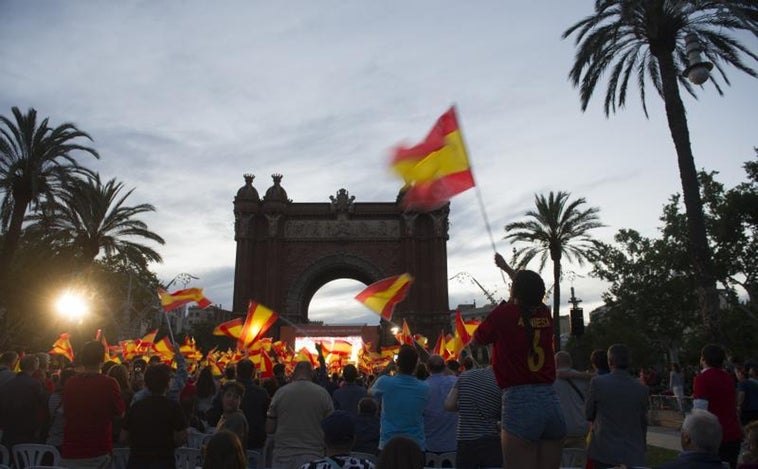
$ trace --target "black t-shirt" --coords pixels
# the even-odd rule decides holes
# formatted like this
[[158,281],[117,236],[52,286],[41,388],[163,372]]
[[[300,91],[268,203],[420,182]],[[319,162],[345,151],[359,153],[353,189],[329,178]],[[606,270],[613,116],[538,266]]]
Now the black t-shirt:
[[167,461],[173,468],[174,460],[174,433],[188,428],[186,418],[179,404],[163,396],[151,395],[131,405],[127,413],[123,425],[123,429],[129,432],[130,455],[129,467],[135,467],[136,463],[151,461]]

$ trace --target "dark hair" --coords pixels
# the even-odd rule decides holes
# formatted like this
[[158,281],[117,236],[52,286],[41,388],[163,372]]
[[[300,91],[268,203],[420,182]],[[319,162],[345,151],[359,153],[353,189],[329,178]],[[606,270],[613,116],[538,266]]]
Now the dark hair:
[[210,367],[206,366],[201,369],[198,378],[196,385],[197,395],[200,398],[206,398],[212,396],[216,393],[216,387]]
[[236,378],[236,367],[228,363],[224,370],[224,377],[227,379],[232,380]]
[[615,344],[610,346],[607,353],[608,359],[609,364],[618,369],[624,370],[628,369],[631,361],[630,353],[629,349],[626,345],[622,344]]
[[21,371],[32,371],[37,370],[39,365],[39,361],[38,357],[34,354],[30,354],[24,356],[20,361],[19,367]]
[[474,362],[473,358],[470,356],[466,356],[462,361],[462,365],[465,370],[469,370],[473,369],[475,365]]
[[597,349],[591,353],[590,360],[592,364],[597,370],[608,371],[610,368],[608,362],[607,353],[605,350]]
[[707,366],[713,368],[722,368],[725,357],[725,351],[723,347],[717,344],[708,344],[703,347],[701,351],[701,355]]
[[357,369],[353,364],[348,364],[343,367],[342,373],[344,380],[348,383],[354,383],[358,375]]
[[415,374],[416,378],[423,381],[424,380],[428,378],[430,374],[428,369],[427,368],[426,364],[419,362],[416,367]]
[[236,374],[239,379],[251,379],[255,371],[255,367],[253,363],[250,359],[245,358],[238,361],[236,367]]
[[132,369],[135,371],[144,371],[147,365],[147,362],[142,358],[138,358],[132,361]]
[[534,338],[535,334],[531,320],[534,312],[537,308],[543,304],[542,301],[545,295],[545,285],[540,275],[533,271],[529,270],[519,270],[516,274],[512,284],[511,290],[512,296],[518,300],[518,305],[521,315],[521,320],[525,328],[530,348],[530,356],[537,353]]
[[416,441],[405,436],[397,436],[393,437],[384,445],[375,469],[423,469],[425,466],[425,453]]
[[397,365],[401,373],[406,374],[414,374],[418,360],[418,353],[413,345],[403,344],[400,348],[397,357]]
[[105,349],[104,345],[98,341],[91,341],[86,343],[85,343],[78,357],[83,366],[90,368],[91,367],[97,366],[104,361]]
[[273,373],[274,375],[285,374],[286,368],[285,364],[279,363],[275,363],[273,367]]
[[672,368],[675,372],[679,373],[681,369],[679,364],[677,363],[672,363]]
[[447,368],[457,374],[459,372],[460,368],[460,363],[458,360],[454,359],[449,359],[446,363]]
[[116,362],[112,360],[108,360],[102,365],[101,369],[101,373],[105,375],[108,375],[110,370],[115,366],[118,364]]
[[369,397],[363,397],[358,403],[358,410],[360,414],[366,414],[374,416],[376,415],[378,410],[378,406],[376,402],[373,398]]
[[61,389],[62,390],[67,380],[72,377],[76,375],[76,371],[74,368],[70,367],[65,367],[67,368],[62,369],[60,375],[59,381],[58,383],[59,389]]
[[227,430],[218,430],[209,440],[204,451],[203,469],[215,469],[219,468],[232,469],[247,469],[247,460],[244,448],[238,436],[234,433]]
[[165,364],[159,364],[148,367],[146,370],[144,379],[145,385],[152,394],[163,394],[168,389],[171,376],[171,368]]
[[157,355],[152,355],[154,356],[150,356],[148,360],[148,365],[152,366],[153,365],[161,363],[161,358]]
[[227,381],[221,388],[221,394],[224,395],[227,391],[231,390],[242,398],[245,394],[245,387],[240,383],[236,381]]

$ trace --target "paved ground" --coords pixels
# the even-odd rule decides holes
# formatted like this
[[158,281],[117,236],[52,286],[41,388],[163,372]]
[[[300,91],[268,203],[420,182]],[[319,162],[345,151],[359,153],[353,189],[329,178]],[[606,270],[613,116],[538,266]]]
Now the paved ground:
[[647,437],[647,443],[650,445],[669,449],[677,451],[681,451],[680,437],[680,433],[678,430],[670,428],[657,426],[652,426],[648,428]]

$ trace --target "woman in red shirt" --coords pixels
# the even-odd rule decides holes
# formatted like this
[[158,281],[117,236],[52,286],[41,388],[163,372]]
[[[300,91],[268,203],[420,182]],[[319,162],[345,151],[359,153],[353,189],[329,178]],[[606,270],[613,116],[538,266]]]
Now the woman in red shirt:
[[553,324],[549,309],[544,305],[545,285],[538,273],[526,270],[514,271],[507,267],[503,258],[499,254],[495,256],[496,264],[508,272],[513,279],[510,300],[497,306],[480,325],[474,334],[474,340],[481,344],[493,344],[492,364],[497,382],[503,390],[501,424],[501,442],[504,459],[509,467],[556,468],[560,466],[561,453],[566,428],[559,402],[552,385],[555,379],[554,342]]

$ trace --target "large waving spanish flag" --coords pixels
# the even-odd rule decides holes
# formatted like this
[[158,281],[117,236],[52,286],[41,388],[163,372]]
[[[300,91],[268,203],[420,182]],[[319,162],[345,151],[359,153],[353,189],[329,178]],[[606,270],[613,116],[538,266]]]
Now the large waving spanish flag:
[[270,327],[274,325],[278,318],[278,314],[265,306],[250,299],[248,313],[238,340],[242,347],[240,348],[247,348],[263,335]]
[[391,321],[392,315],[396,304],[404,299],[410,286],[414,279],[410,274],[406,273],[400,275],[387,278],[374,283],[370,285],[354,298],[359,301],[386,320]]
[[403,178],[406,190],[402,200],[404,208],[412,210],[427,211],[436,209],[448,202],[451,197],[474,186],[474,180],[454,107],[450,107],[437,121],[424,141],[412,147],[400,147],[395,150],[392,160],[392,167],[397,174]]

